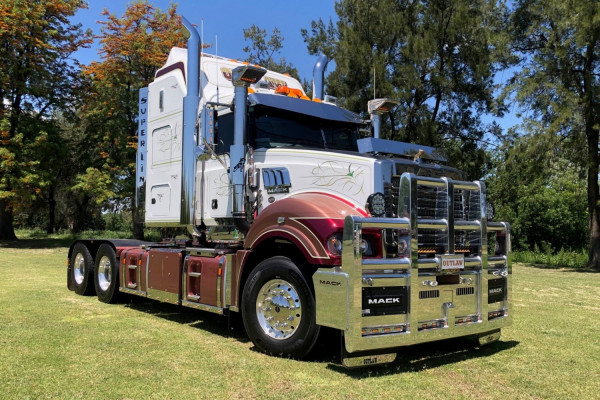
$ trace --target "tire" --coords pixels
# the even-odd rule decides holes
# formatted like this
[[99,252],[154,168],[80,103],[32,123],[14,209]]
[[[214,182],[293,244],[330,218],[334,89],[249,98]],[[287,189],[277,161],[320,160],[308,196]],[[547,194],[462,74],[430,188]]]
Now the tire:
[[302,358],[308,354],[316,342],[320,328],[316,323],[316,306],[314,296],[308,281],[293,261],[286,257],[278,256],[267,259],[260,263],[250,274],[244,286],[242,297],[242,315],[244,326],[249,337],[258,349],[268,354],[296,358]]
[[70,277],[75,293],[82,295],[94,295],[93,273],[94,261],[87,247],[82,243],[76,243],[73,249],[72,255],[70,259]]
[[100,246],[96,255],[96,259],[94,271],[94,280],[95,288],[99,301],[106,303],[113,303],[117,301],[119,293],[118,289],[119,283],[119,265],[117,261],[115,251],[110,244],[105,243]]

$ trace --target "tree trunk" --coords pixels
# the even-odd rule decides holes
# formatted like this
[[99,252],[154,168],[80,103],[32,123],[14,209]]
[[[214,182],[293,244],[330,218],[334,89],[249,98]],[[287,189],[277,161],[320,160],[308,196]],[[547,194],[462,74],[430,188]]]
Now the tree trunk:
[[588,150],[587,159],[588,166],[587,171],[587,189],[589,220],[589,233],[590,237],[588,255],[588,267],[600,271],[600,197],[598,180],[599,166],[599,145],[598,114],[595,105],[596,98],[595,89],[593,85],[595,78],[593,75],[595,59],[595,53],[599,31],[594,31],[593,39],[588,43],[586,51],[583,80],[584,84],[584,107],[585,129]]
[[49,189],[48,210],[48,223],[47,232],[48,234],[52,234],[54,233],[55,221],[55,213],[56,205],[55,194],[55,190],[54,186],[51,185]]
[[599,134],[598,130],[592,127],[587,127],[586,132],[588,148],[588,162],[587,183],[590,239],[588,252],[589,256],[588,267],[600,271],[600,194],[598,181],[599,167]]
[[13,212],[12,207],[8,206],[5,200],[0,199],[0,240],[17,240],[14,230],[13,221]]
[[86,222],[88,211],[88,207],[90,200],[89,196],[86,194],[84,194],[81,199],[76,199],[74,203],[75,209],[73,220],[72,228],[71,228],[74,233],[78,233],[84,230],[86,226]]

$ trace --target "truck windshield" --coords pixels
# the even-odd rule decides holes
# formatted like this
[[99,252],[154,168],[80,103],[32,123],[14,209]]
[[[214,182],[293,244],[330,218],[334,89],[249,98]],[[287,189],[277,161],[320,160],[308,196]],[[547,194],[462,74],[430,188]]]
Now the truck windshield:
[[278,109],[266,107],[255,107],[250,117],[249,130],[253,144],[255,148],[269,148],[293,146],[298,147],[323,148],[337,150],[357,151],[358,125],[354,124],[322,119]]

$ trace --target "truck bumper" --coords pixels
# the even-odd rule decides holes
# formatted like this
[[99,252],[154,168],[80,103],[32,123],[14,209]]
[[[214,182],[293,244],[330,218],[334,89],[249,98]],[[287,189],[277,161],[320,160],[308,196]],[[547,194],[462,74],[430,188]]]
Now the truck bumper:
[[[499,330],[512,322],[511,296],[512,288],[512,271],[510,259],[510,230],[508,224],[485,222],[476,226],[471,223],[469,228],[479,232],[482,240],[479,255],[464,257],[464,262],[456,269],[444,268],[442,254],[420,259],[418,248],[418,230],[422,225],[433,226],[432,221],[421,221],[414,215],[407,218],[366,218],[354,216],[346,216],[343,239],[342,265],[334,268],[320,268],[313,277],[317,307],[316,323],[341,330],[344,336],[345,352],[358,354],[367,351],[381,354],[381,350],[444,339],[474,335],[479,336],[482,343],[499,339]],[[385,257],[374,259],[363,258],[361,251],[362,229],[402,230],[411,234],[410,248],[404,256]],[[504,242],[504,254],[488,257],[487,236],[496,233]],[[459,221],[450,225],[446,220],[446,229],[462,229]]]

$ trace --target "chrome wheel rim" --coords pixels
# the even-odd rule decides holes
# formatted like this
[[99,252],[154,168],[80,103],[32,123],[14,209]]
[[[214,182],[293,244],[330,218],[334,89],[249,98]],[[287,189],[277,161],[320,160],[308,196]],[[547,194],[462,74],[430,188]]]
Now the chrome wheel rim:
[[97,274],[98,276],[98,283],[102,291],[106,291],[109,287],[111,282],[111,264],[110,260],[107,256],[103,256],[99,262]]
[[84,264],[85,262],[84,257],[82,253],[78,253],[75,258],[73,268],[74,278],[75,282],[77,285],[81,285],[84,279]]
[[256,312],[259,324],[265,334],[273,339],[280,340],[286,339],[294,335],[300,324],[302,315],[301,310],[301,303],[296,289],[289,282],[279,279],[275,279],[269,281],[263,285],[258,294],[256,304]]

